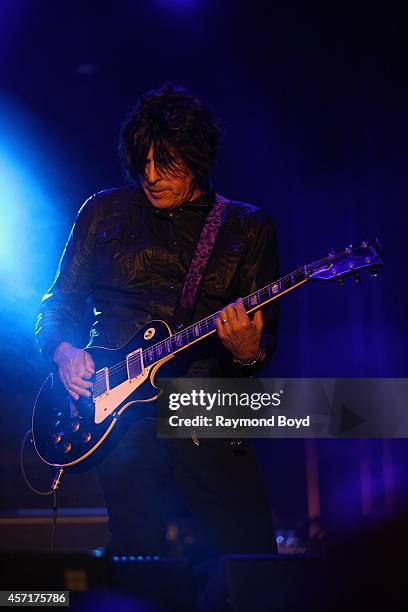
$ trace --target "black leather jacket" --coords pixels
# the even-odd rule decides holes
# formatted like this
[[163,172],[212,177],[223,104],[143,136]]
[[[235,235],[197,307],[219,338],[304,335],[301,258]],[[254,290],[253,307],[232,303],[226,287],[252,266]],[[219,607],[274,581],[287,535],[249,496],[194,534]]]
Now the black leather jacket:
[[[130,186],[99,192],[88,199],[80,210],[63,253],[54,283],[42,300],[37,324],[36,337],[40,351],[50,363],[55,349],[60,342],[67,341],[77,346],[84,346],[83,326],[91,328],[90,342],[113,348],[124,345],[143,324],[152,319],[162,319],[170,323],[194,249],[207,215],[214,202],[214,192],[209,192],[193,202],[183,204],[172,211],[159,210],[153,207],[139,188]],[[239,297],[243,297],[277,278],[277,253],[273,223],[262,210],[248,204],[231,201],[210,259],[193,320],[198,320],[218,310]],[[190,376],[234,376],[238,370],[233,367],[230,353],[224,349],[219,339],[215,335],[180,353],[187,354]],[[270,358],[275,346],[277,307],[273,304],[264,308],[264,328],[262,344]],[[93,326],[88,314],[93,311],[97,319]]]

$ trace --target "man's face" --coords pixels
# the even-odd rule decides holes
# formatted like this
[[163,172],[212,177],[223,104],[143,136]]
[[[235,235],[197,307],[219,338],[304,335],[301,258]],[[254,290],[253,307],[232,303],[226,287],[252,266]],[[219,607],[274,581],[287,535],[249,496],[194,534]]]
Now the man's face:
[[144,173],[141,179],[141,185],[148,199],[154,207],[162,209],[170,209],[188,199],[192,199],[198,195],[196,191],[191,194],[191,189],[193,177],[191,173],[184,164],[180,163],[180,167],[172,174],[167,174],[165,171],[161,172],[156,169],[153,153],[153,146],[151,145],[146,161]]

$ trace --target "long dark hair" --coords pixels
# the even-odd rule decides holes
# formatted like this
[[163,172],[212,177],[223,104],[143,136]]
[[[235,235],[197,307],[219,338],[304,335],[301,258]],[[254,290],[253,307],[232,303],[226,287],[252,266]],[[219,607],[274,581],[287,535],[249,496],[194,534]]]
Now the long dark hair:
[[154,159],[157,169],[176,176],[182,163],[186,166],[193,176],[193,188],[204,190],[208,187],[210,175],[217,153],[220,134],[216,119],[204,103],[183,88],[166,82],[159,89],[150,91],[140,97],[136,106],[125,119],[121,129],[119,144],[119,153],[126,178],[133,182],[138,182],[144,171],[147,155],[152,144],[154,148]]

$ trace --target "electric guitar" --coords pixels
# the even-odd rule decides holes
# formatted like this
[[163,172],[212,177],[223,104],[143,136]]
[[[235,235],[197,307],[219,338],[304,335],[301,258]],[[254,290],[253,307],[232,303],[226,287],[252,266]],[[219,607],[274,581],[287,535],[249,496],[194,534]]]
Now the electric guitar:
[[[82,396],[76,401],[70,397],[55,372],[47,377],[38,394],[33,411],[32,424],[33,441],[39,457],[47,464],[61,468],[76,466],[93,455],[103,444],[126,409],[148,408],[147,404],[154,401],[160,395],[160,389],[155,383],[155,378],[160,368],[178,353],[216,332],[216,319],[221,315],[219,311],[173,333],[168,324],[161,320],[153,320],[143,326],[127,344],[116,350],[94,346],[87,348],[95,361],[96,371],[92,381],[91,397],[87,398]],[[344,251],[331,252],[327,257],[306,265],[290,274],[273,282],[244,298],[243,302],[247,313],[251,313],[309,281],[318,279],[328,281],[337,279],[341,282],[346,275],[354,274],[357,280],[361,270],[372,270],[372,275],[377,276],[377,267],[383,264],[381,246],[376,238],[347,247]]]

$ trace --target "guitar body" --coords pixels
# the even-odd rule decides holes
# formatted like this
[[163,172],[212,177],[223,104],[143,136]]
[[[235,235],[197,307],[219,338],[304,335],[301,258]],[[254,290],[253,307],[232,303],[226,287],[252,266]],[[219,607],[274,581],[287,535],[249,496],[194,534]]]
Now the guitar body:
[[[55,373],[50,374],[44,382],[38,394],[33,411],[32,425],[33,439],[36,451],[44,462],[55,467],[67,467],[78,466],[81,462],[81,468],[89,467],[92,462],[91,457],[107,438],[125,410],[139,410],[146,414],[151,406],[154,415],[153,403],[160,393],[160,389],[154,384],[154,378],[158,369],[173,356],[171,355],[139,372],[133,363],[142,350],[148,349],[152,345],[171,336],[171,329],[164,321],[156,320],[144,325],[128,343],[119,349],[115,350],[98,347],[87,348],[95,363],[96,374],[93,381],[94,385],[89,398],[81,396],[79,400],[73,400]],[[109,371],[108,384],[105,375]]]

